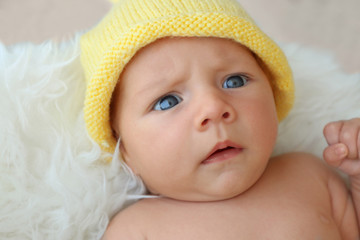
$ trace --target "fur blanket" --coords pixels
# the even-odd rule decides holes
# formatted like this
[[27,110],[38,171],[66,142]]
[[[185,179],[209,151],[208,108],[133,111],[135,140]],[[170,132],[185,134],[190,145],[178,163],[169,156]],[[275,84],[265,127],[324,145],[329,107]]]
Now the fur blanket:
[[[22,44],[7,47],[0,44],[0,239],[100,239],[111,217],[138,195],[144,192],[143,186],[120,165],[119,161],[114,161],[110,164],[104,164],[104,160],[112,156],[101,152],[100,148],[87,136],[83,118],[83,104],[85,89],[85,83],[79,59],[79,37],[70,41],[57,44],[49,42],[40,45]],[[322,136],[322,127],[329,121],[360,116],[360,74],[346,74],[341,71],[330,54],[299,46],[295,44],[282,45],[288,57],[294,72],[297,96],[295,106],[287,119],[280,124],[279,138],[274,154],[290,151],[309,151],[321,157],[322,151],[326,144]]]

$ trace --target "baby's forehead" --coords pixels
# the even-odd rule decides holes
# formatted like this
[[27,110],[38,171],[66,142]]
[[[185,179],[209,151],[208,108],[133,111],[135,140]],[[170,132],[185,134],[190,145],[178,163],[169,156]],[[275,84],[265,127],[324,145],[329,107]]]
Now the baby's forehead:
[[194,56],[197,54],[201,54],[204,56],[204,60],[208,60],[205,58],[211,58],[212,62],[214,63],[226,60],[234,60],[240,56],[237,55],[242,55],[254,57],[254,53],[241,44],[230,39],[213,37],[167,37],[158,39],[151,43],[141,48],[131,59],[124,69],[125,72],[130,66],[135,65],[134,62],[142,62],[146,66],[151,65],[152,61],[157,61],[157,64],[162,64],[166,65],[169,60],[176,62],[178,57],[181,61],[181,57]]

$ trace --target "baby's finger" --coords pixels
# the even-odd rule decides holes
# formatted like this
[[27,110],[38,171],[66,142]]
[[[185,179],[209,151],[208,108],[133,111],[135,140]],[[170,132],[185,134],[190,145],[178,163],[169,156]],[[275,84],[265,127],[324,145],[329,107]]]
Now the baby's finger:
[[349,150],[347,158],[352,159],[359,159],[359,138],[360,124],[358,120],[359,119],[352,119],[350,120],[345,122],[342,127],[341,130],[339,140],[340,138],[340,142],[345,144]]
[[324,128],[323,133],[328,144],[330,145],[334,144],[339,143],[340,140],[339,135],[341,130],[344,123],[344,121],[337,121],[335,122],[331,122],[327,124],[326,125]]
[[357,175],[357,177],[360,173],[360,161],[358,160],[348,159],[344,159],[341,164],[338,168],[340,170],[350,176],[354,176]]
[[324,149],[323,156],[324,160],[330,165],[334,167],[339,167],[342,163],[343,160],[347,157],[348,153],[348,149],[345,144],[341,143],[337,143],[329,146]]

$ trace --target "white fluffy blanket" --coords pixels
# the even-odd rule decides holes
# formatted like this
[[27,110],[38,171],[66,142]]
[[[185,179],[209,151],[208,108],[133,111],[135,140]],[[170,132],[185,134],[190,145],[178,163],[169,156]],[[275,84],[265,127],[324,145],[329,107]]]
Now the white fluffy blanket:
[[[143,192],[143,187],[122,169],[117,160],[109,164],[104,164],[104,159],[112,157],[101,152],[98,146],[89,139],[85,129],[82,110],[85,88],[85,83],[79,60],[79,50],[78,37],[71,41],[58,44],[49,42],[41,45],[21,44],[8,47],[0,45],[0,239],[99,239],[105,230],[110,218],[128,203],[132,196]],[[326,144],[322,137],[322,128],[325,123],[332,120],[353,118],[360,115],[360,74],[346,74],[339,69],[331,55],[295,45],[282,45],[293,68],[296,84],[296,101],[295,106],[289,117],[281,123],[275,154],[294,150],[307,151],[321,156],[323,148]]]

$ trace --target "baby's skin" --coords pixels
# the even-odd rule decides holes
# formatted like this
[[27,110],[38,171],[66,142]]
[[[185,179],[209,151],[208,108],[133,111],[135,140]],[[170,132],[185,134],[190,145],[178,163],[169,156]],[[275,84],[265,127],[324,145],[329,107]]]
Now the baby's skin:
[[[122,138],[120,148],[124,160],[136,175],[140,176],[150,192],[160,197],[141,200],[118,213],[112,220],[103,239],[155,240],[170,239],[193,240],[250,239],[359,239],[359,228],[357,219],[359,210],[360,168],[359,160],[360,150],[360,119],[328,123],[323,132],[329,145],[324,151],[325,162],[312,155],[304,153],[290,153],[271,158],[276,139],[278,123],[274,99],[269,79],[261,67],[257,58],[247,48],[229,40],[214,38],[166,38],[157,41],[140,50],[127,66],[113,95],[111,118],[113,130]],[[352,194],[349,193],[343,180],[333,169],[337,168],[350,176]]]

